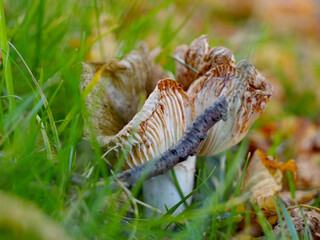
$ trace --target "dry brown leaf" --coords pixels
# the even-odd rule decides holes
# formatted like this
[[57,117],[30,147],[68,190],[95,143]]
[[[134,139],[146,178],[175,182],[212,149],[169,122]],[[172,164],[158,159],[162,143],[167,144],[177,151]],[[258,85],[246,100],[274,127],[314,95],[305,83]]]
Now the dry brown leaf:
[[293,176],[295,174],[296,168],[293,160],[285,163],[281,163],[266,156],[262,151],[258,149],[254,154],[248,166],[244,180],[241,192],[243,193],[250,192],[251,194],[250,203],[256,203],[266,216],[268,217],[276,215],[276,209],[274,205],[274,198],[277,193],[282,190],[282,182],[283,172],[288,170],[293,172]]
[[295,182],[297,188],[305,188],[320,187],[320,142],[320,128],[319,124],[314,123],[305,118],[297,117],[286,117],[280,121],[271,123],[266,123],[258,130],[253,131],[249,136],[251,143],[251,149],[262,148],[265,152],[269,149],[280,130],[282,134],[283,141],[277,151],[280,156],[283,154],[290,152],[291,156],[295,159],[297,167],[297,178]]
[[320,152],[308,152],[310,153],[305,153],[299,154],[297,158],[296,159],[298,170],[298,178],[296,183],[297,187],[303,188],[314,187],[320,188]]
[[[249,192],[251,193],[251,197],[250,202],[258,205],[271,225],[277,223],[278,218],[276,209],[274,203],[274,198],[278,192],[280,197],[287,205],[295,205],[297,201],[302,202],[311,199],[319,194],[319,192],[315,190],[307,194],[305,193],[297,192],[297,198],[292,201],[290,194],[281,193],[282,187],[281,180],[282,182],[282,173],[288,170],[292,172],[295,176],[297,167],[295,166],[295,162],[291,160],[285,163],[280,163],[277,159],[274,160],[266,156],[259,148],[254,154],[248,166],[242,188],[242,193]],[[320,215],[314,207],[305,205],[301,205],[303,213],[307,221],[308,226],[313,236],[319,237],[320,229]],[[292,220],[299,234],[304,234],[306,224],[302,215],[299,209],[295,207],[289,207],[288,210],[290,212]],[[281,227],[278,220],[278,224],[274,227],[273,232],[277,234],[281,233]],[[290,233],[285,219],[283,219],[284,225],[287,233]],[[256,227],[251,227],[251,233],[253,229],[259,229]],[[242,208],[238,208],[239,210],[243,210],[243,205]]]
[[312,190],[305,190],[307,191],[297,190],[295,192],[295,199],[293,200],[289,191],[283,191],[279,193],[279,197],[285,202],[287,202],[291,204],[289,205],[293,205],[297,202],[300,204],[305,204],[309,203],[314,200],[320,196],[320,189],[314,189]]
[[[261,150],[257,150],[254,154],[247,168],[241,192],[244,193],[248,192],[251,193],[250,203],[256,203],[266,216],[271,216],[276,214],[276,210],[275,208],[273,199],[276,193],[278,193],[282,188],[282,179],[283,175],[280,169],[269,166],[264,165],[263,159],[268,158]],[[269,162],[274,160],[268,159]]]
[[268,168],[269,171],[275,171],[276,169],[280,169],[282,173],[285,173],[288,169],[294,177],[296,174],[297,167],[294,160],[290,160],[284,163],[280,163],[278,158],[272,159],[268,158],[262,151],[258,149],[257,151],[256,151],[259,156],[260,159],[264,166]]

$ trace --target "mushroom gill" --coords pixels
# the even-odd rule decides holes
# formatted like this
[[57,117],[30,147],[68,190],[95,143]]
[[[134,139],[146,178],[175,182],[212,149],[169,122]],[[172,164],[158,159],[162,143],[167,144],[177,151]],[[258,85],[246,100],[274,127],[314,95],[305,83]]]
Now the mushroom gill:
[[188,91],[188,95],[194,106],[195,116],[201,114],[206,108],[210,106],[221,96],[225,96],[229,105],[228,118],[226,121],[221,121],[209,130],[207,138],[200,146],[196,156],[207,156],[214,155],[231,147],[240,141],[247,132],[254,121],[264,112],[266,105],[273,93],[273,88],[269,82],[255,69],[253,65],[245,61],[241,61],[234,67],[230,65],[220,65],[212,69],[200,78],[193,82]]
[[181,137],[186,129],[186,125],[191,122],[190,115],[190,108],[188,102],[188,95],[183,91],[182,86],[172,79],[164,79],[159,81],[155,89],[149,96],[140,112],[136,114],[132,120],[118,133],[113,136],[101,136],[98,138],[100,145],[107,149],[112,149],[118,159],[120,153],[127,151],[125,167],[125,169],[134,167],[146,162],[160,155],[177,142]]

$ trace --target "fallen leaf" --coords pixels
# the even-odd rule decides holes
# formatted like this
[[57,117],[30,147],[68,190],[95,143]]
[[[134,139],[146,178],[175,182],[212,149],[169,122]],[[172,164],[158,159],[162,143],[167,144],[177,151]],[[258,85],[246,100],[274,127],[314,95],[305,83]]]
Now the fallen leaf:
[[295,183],[297,188],[303,189],[304,188],[312,188],[320,186],[320,142],[320,125],[305,118],[297,117],[287,117],[277,122],[272,122],[266,123],[258,130],[252,131],[249,135],[251,152],[252,151],[257,148],[261,148],[265,151],[268,151],[274,141],[275,141],[280,131],[282,139],[277,149],[277,153],[279,156],[288,155],[293,158],[294,158],[297,166],[296,179]]
[[294,205],[295,203],[306,204],[316,199],[320,196],[320,189],[314,189],[312,190],[296,190],[295,193],[295,199],[292,199],[291,194],[289,191],[283,191],[279,193],[279,197],[285,202],[290,203],[290,205]]
[[262,151],[258,149],[257,151],[256,151],[261,161],[265,167],[267,167],[270,172],[277,171],[275,170],[280,169],[282,173],[285,173],[287,170],[290,171],[293,176],[295,176],[296,175],[297,167],[294,160],[290,160],[284,163],[280,163],[278,158],[272,159],[268,158]]
[[[250,162],[246,171],[241,191],[243,193],[250,192],[251,196],[250,200],[251,204],[257,204],[258,206],[267,217],[276,215],[276,209],[274,205],[274,198],[277,193],[282,190],[282,179],[283,175],[280,166],[282,166],[283,170],[286,169],[285,163],[281,163],[277,162],[272,159],[267,157],[262,151],[258,149],[254,154]],[[289,167],[291,168],[291,163]]]
[[303,153],[298,155],[296,159],[297,166],[298,168],[298,178],[296,183],[297,187],[303,188],[307,188],[314,187],[320,188],[320,152],[306,152],[308,153]]

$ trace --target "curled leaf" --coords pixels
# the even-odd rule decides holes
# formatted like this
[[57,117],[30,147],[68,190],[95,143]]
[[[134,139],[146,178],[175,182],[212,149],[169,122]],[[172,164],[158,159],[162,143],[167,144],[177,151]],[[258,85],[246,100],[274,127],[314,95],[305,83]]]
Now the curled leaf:
[[248,166],[241,191],[244,193],[249,191],[251,194],[251,203],[256,203],[264,213],[267,216],[276,215],[276,209],[274,205],[274,198],[275,194],[282,190],[282,178],[283,176],[282,171],[291,170],[291,168],[295,169],[293,161],[289,163],[280,163],[272,159],[267,157],[261,150],[256,150]]
[[274,171],[278,169],[280,169],[282,173],[285,173],[287,170],[290,171],[293,176],[295,176],[296,175],[297,167],[294,160],[292,160],[292,159],[284,163],[279,162],[279,160],[278,158],[272,159],[269,158],[259,149],[256,151],[263,165],[269,169],[269,171]]

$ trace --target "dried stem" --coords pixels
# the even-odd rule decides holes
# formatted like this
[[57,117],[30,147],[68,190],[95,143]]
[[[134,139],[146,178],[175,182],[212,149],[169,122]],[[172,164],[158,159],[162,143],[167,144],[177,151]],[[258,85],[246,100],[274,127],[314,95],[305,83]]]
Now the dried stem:
[[158,157],[146,163],[119,173],[115,176],[127,186],[131,186],[135,184],[139,179],[148,179],[161,174],[167,171],[173,167],[177,164],[186,160],[190,156],[194,155],[200,144],[207,136],[206,134],[208,130],[212,127],[219,121],[225,117],[227,113],[228,104],[224,97],[222,97],[211,106],[206,109],[203,113],[199,115],[187,129],[183,136],[175,145],[170,148],[165,152]]

